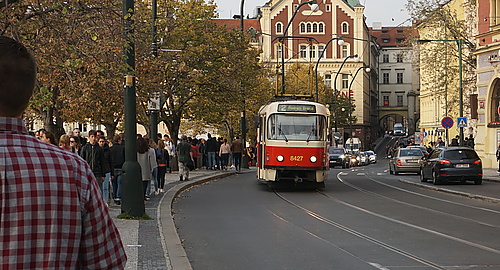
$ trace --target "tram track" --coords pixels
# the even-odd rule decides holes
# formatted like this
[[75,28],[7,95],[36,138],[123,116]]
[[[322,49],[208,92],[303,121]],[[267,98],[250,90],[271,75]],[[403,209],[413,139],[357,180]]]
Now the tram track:
[[[433,262],[400,248],[343,225],[328,218],[318,213],[298,204],[287,198],[276,190],[272,191],[282,200],[317,220],[339,229],[352,235],[410,259],[428,266],[434,269],[449,269]],[[488,252],[500,255],[500,250],[451,235],[393,218],[389,216],[373,212],[368,209],[358,206],[331,196],[317,189],[316,193],[328,199],[347,207],[384,220],[416,230],[433,235],[462,244]],[[340,172],[337,176],[338,181],[343,184],[368,195],[377,197],[421,210],[431,212],[435,214],[442,215],[496,229],[500,226],[449,213],[412,204],[364,189],[349,182],[342,178]],[[500,214],[500,212],[488,208],[478,207],[463,204],[438,198],[392,186],[379,181],[365,174],[366,178],[379,184],[405,192],[431,199],[458,205],[476,210],[484,211],[495,214]],[[336,245],[320,237],[315,233],[307,232],[313,236],[331,244],[337,247]],[[276,216],[283,220],[284,217]],[[365,261],[366,263],[371,264],[370,262]]]
[[[359,238],[370,242],[376,245],[401,255],[405,257],[428,266],[434,269],[446,270],[447,269],[437,264],[419,257],[419,256],[410,253],[391,245],[350,228],[343,225],[325,217],[317,213],[299,205],[288,199],[275,190],[273,190],[276,195],[281,199],[296,208],[304,212],[310,216],[318,220],[334,227],[350,234]],[[337,247],[338,246],[315,234],[310,233],[306,230],[309,234],[321,240]],[[274,213],[271,213],[275,216],[285,222],[290,223],[291,222],[280,216]],[[375,267],[373,263],[363,260],[364,262],[371,265]],[[340,249],[342,250],[352,255],[352,254],[344,249]],[[357,258],[362,260],[362,259],[357,256],[354,256]],[[306,229],[300,228],[304,231]]]

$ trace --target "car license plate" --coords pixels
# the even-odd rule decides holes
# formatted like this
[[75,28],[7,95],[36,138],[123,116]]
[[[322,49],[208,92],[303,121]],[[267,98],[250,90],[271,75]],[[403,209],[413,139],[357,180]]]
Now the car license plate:
[[407,160],[408,163],[418,163],[418,160],[412,159],[411,160]]
[[469,164],[457,164],[456,167],[459,168],[469,168]]

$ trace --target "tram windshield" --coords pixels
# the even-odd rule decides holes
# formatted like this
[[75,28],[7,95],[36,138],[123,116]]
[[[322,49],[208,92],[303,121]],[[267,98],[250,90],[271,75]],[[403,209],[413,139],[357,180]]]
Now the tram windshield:
[[273,114],[269,116],[268,125],[268,139],[276,140],[295,141],[314,141],[325,140],[326,118],[325,116],[308,114],[309,115],[291,114]]

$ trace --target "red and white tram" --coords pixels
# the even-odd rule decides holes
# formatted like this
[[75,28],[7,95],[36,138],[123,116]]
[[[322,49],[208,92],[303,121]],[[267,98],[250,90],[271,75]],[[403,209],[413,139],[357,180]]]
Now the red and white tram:
[[258,179],[270,183],[291,181],[317,187],[324,187],[324,182],[327,178],[329,169],[328,158],[328,139],[329,111],[327,107],[318,103],[301,100],[272,101],[259,109],[259,126],[257,130],[258,154],[258,166],[257,173]]

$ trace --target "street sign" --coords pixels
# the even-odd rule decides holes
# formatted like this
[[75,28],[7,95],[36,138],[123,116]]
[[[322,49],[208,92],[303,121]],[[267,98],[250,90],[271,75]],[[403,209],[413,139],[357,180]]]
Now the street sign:
[[457,120],[457,126],[460,128],[467,127],[467,118],[465,117],[458,117]]
[[450,117],[444,117],[441,122],[443,128],[448,129],[452,127],[454,123],[453,119]]

